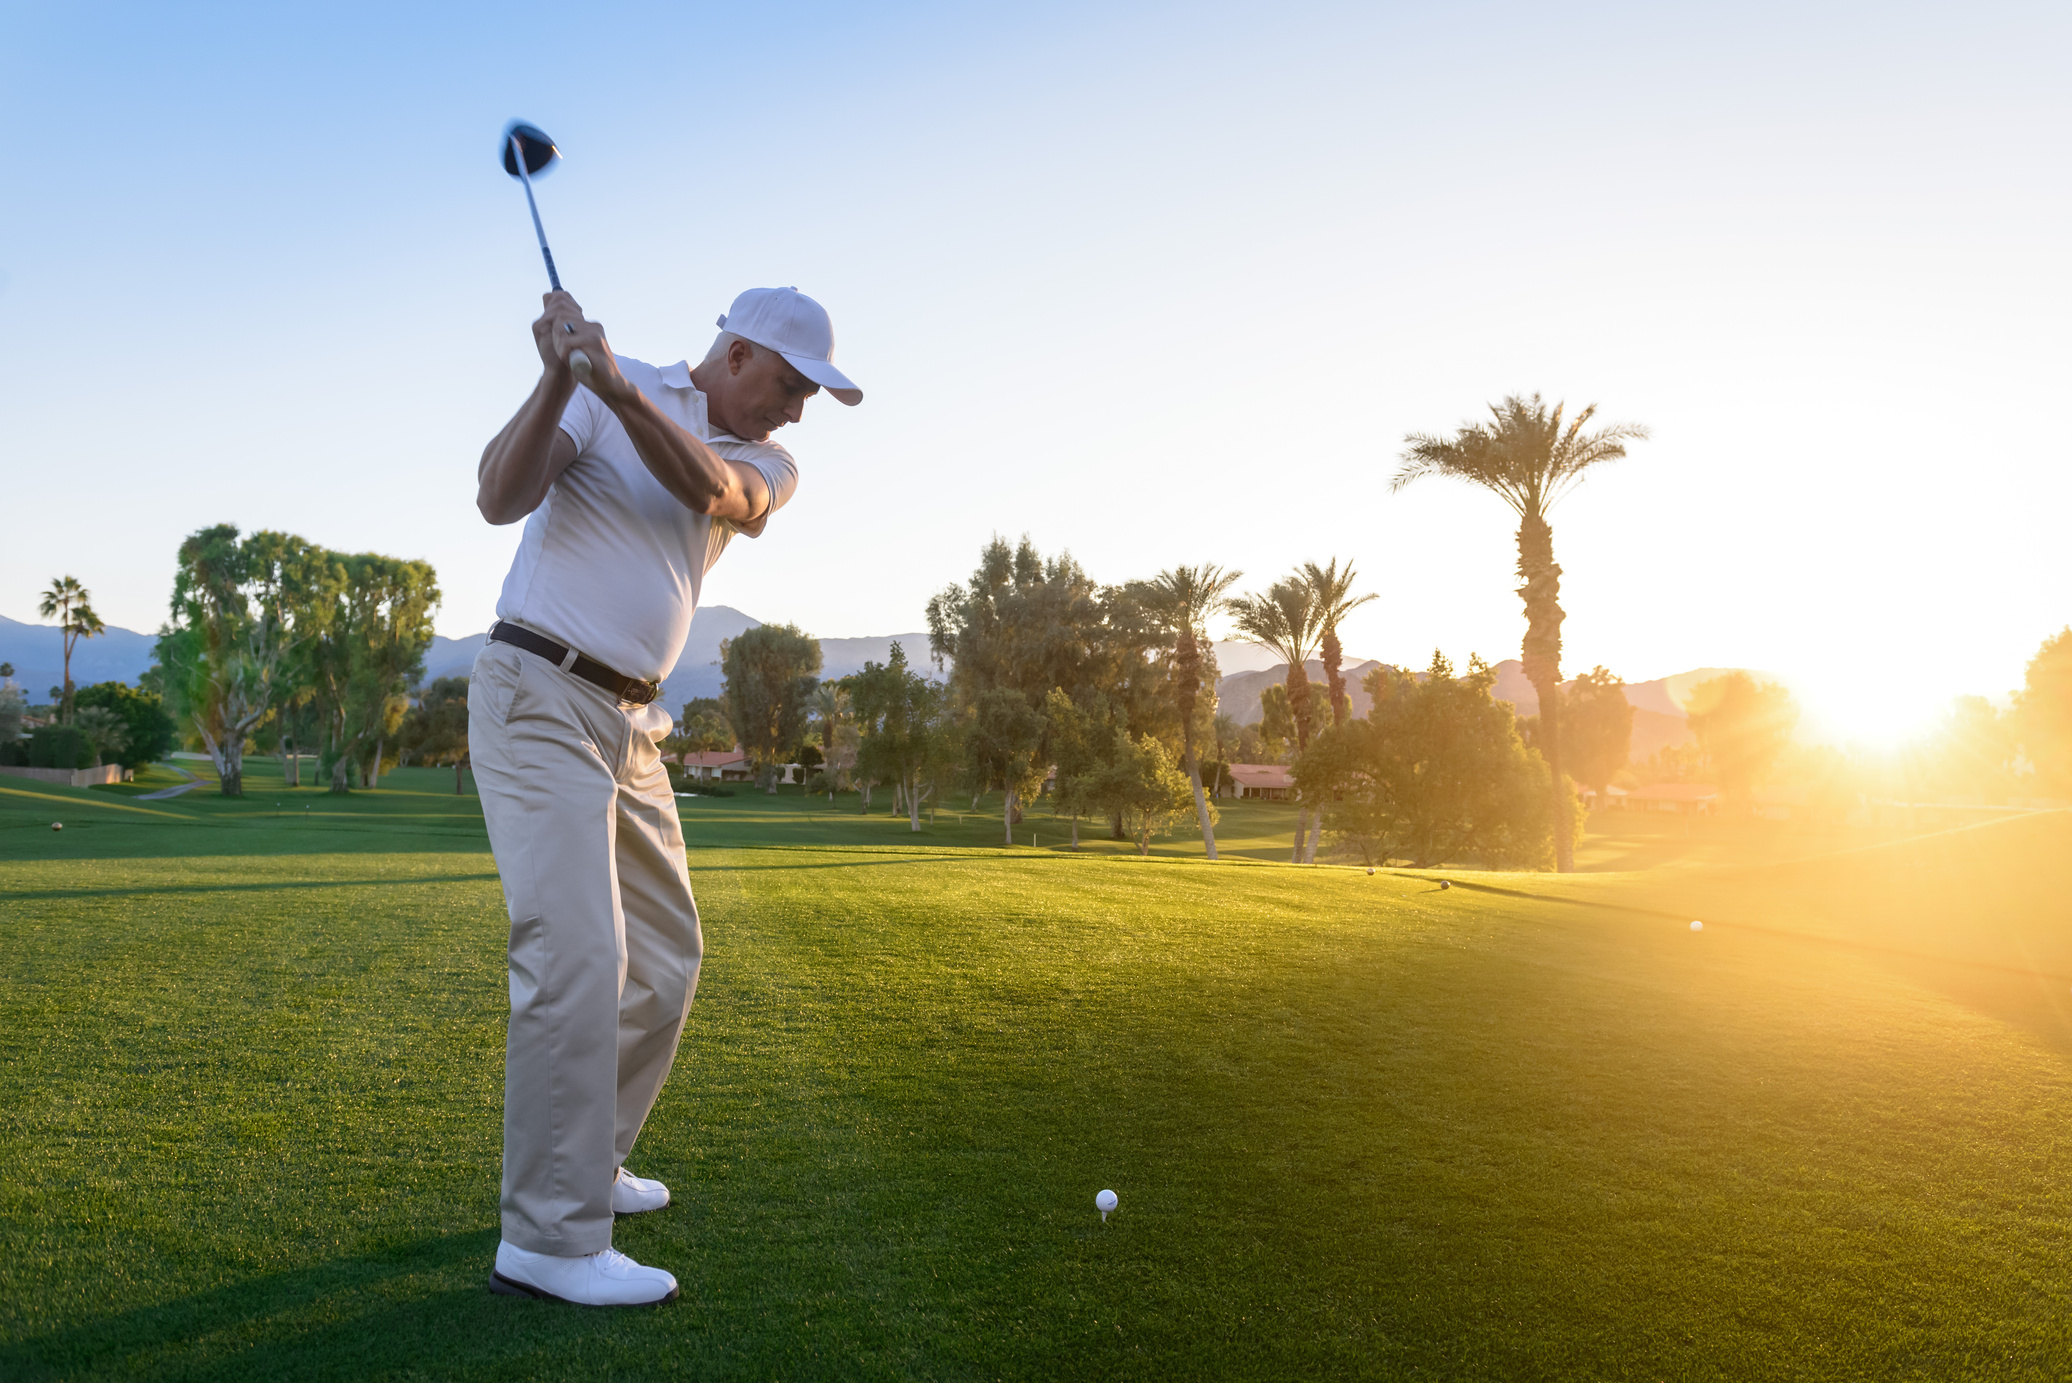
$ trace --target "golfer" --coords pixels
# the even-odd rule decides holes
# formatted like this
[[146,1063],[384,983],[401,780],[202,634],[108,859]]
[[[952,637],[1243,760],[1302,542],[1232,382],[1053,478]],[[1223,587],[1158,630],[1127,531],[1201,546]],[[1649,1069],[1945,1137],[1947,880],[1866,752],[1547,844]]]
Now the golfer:
[[[824,308],[792,288],[742,292],[701,364],[657,367],[611,353],[603,332],[565,292],[550,293],[532,331],[545,369],[530,397],[482,453],[477,507],[491,524],[526,523],[469,691],[470,752],[511,922],[501,1222],[492,1291],[593,1305],[644,1305],[676,1298],[676,1278],[611,1249],[614,1216],[666,1207],[668,1188],[624,1167],[668,1073],[696,986],[703,946],[676,807],[659,749],[673,718],[653,701],[683,648],[705,574],[736,532],[756,537],[797,486],[793,457],[770,439],[822,388],[849,406],[862,394],[831,362],[833,330]],[[578,384],[567,361],[579,349],[592,363],[587,387]]]

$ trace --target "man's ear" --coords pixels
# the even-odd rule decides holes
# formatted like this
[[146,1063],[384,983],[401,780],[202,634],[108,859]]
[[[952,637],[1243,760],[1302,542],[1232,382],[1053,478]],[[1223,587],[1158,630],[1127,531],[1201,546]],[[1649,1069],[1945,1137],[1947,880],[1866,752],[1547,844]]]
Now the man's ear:
[[729,344],[726,360],[730,375],[738,375],[747,362],[753,358],[754,352],[752,345],[744,340],[737,339]]

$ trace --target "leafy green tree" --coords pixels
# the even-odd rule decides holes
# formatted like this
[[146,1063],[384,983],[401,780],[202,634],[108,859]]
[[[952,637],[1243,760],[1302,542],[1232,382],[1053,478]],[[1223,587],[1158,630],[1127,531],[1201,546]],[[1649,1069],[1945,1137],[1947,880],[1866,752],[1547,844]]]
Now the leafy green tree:
[[21,762],[12,757],[17,747],[27,709],[27,698],[11,681],[12,668],[8,667],[8,681],[0,687],[0,764]]
[[939,756],[945,693],[942,685],[921,676],[910,669],[902,646],[895,641],[886,664],[867,661],[862,671],[843,681],[861,735],[857,761],[860,770],[878,781],[891,781],[899,786],[912,831],[920,831],[920,805],[931,789],[930,770]]
[[1170,678],[1183,736],[1183,757],[1209,861],[1217,860],[1212,810],[1202,788],[1197,733],[1213,723],[1215,702],[1214,654],[1204,626],[1209,615],[1222,607],[1226,594],[1243,573],[1211,564],[1196,567],[1181,566],[1166,570],[1142,585],[1143,603],[1157,623],[1171,636]]
[[159,695],[112,680],[77,689],[74,702],[82,713],[88,709],[105,709],[116,717],[123,727],[123,744],[103,746],[103,755],[112,752],[123,767],[133,771],[165,756],[173,747],[177,726]]
[[357,771],[367,787],[376,788],[388,738],[396,733],[408,708],[407,689],[422,677],[424,655],[433,639],[432,613],[441,599],[433,568],[427,562],[363,553],[325,555],[328,574],[316,618],[321,634],[311,665],[319,681],[319,697],[330,726],[331,741],[321,757],[334,794],[350,791],[349,777]]
[[1013,844],[1013,827],[1022,820],[1022,803],[1040,791],[1048,766],[1037,761],[1045,730],[1044,718],[1020,691],[1008,688],[992,688],[979,692],[969,728],[967,751],[983,782],[1003,785],[1003,832],[1006,844]]
[[333,580],[332,555],[292,535],[260,530],[241,540],[235,525],[219,525],[192,533],[179,548],[170,624],[162,631],[156,657],[165,670],[168,699],[198,733],[216,765],[223,796],[242,796],[242,761],[245,739],[274,711],[292,655],[320,633]]
[[[1312,730],[1311,690],[1305,665],[1320,638],[1320,614],[1314,589],[1300,576],[1273,584],[1265,595],[1236,597],[1226,604],[1239,634],[1286,663],[1285,689],[1298,753],[1307,747]],[[1300,800],[1291,862],[1303,863],[1315,810],[1312,803]]]
[[[1601,665],[1562,689],[1560,718],[1569,773],[1574,781],[1602,793],[1629,760],[1634,708],[1626,698],[1624,683]],[[1542,750],[1539,716],[1522,719],[1521,732],[1528,746]]]
[[1047,757],[1057,773],[1051,799],[1053,816],[1064,815],[1070,817],[1071,849],[1079,849],[1079,817],[1102,812],[1097,783],[1106,766],[1106,751],[1112,747],[1112,734],[1104,718],[1080,708],[1062,688],[1053,688],[1045,699],[1043,711],[1045,722],[1043,739]]
[[1788,690],[1774,683],[1759,682],[1744,671],[1734,671],[1692,687],[1686,706],[1686,717],[1724,798],[1733,807],[1749,810],[1753,788],[1759,787],[1791,743],[1799,712]]
[[1175,762],[1171,752],[1153,735],[1133,736],[1116,727],[1101,766],[1087,784],[1087,795],[1100,810],[1123,821],[1125,831],[1136,840],[1140,855],[1148,854],[1149,839],[1194,806],[1193,786]]
[[[2017,714],[2001,711],[1983,696],[1956,697],[1934,735],[1903,762],[1904,791],[1909,798],[1966,798],[1977,801],[2002,801],[2013,793],[2020,750]],[[1800,782],[1804,773],[1792,772],[1789,781]]]
[[1596,413],[1592,404],[1563,426],[1564,404],[1548,409],[1537,393],[1528,399],[1513,395],[1491,408],[1493,422],[1466,424],[1450,439],[1414,433],[1406,437],[1402,465],[1390,483],[1392,492],[1430,475],[1462,480],[1496,493],[1521,518],[1517,536],[1519,589],[1528,622],[1522,655],[1525,674],[1539,696],[1542,752],[1550,766],[1550,795],[1559,825],[1555,832],[1557,870],[1573,870],[1573,796],[1565,782],[1559,701],[1562,610],[1559,601],[1560,566],[1555,564],[1548,512],[1593,467],[1626,456],[1626,443],[1649,436],[1640,425],[1618,424],[1587,433],[1583,429]]
[[817,689],[823,660],[820,644],[795,626],[764,624],[722,643],[723,698],[728,718],[766,793],[773,794],[784,752],[798,743],[804,731],[810,700]]
[[104,633],[104,623],[90,607],[90,593],[71,575],[54,579],[41,595],[38,611],[43,618],[57,618],[61,635],[63,666],[63,682],[59,697],[61,717],[69,722],[73,706],[73,683],[68,669],[78,641]]
[[463,795],[465,788],[464,772],[469,762],[468,713],[469,678],[463,676],[439,678],[419,690],[416,701],[405,714],[395,732],[399,764],[414,760],[427,766],[450,765],[454,768],[455,795]]
[[1026,536],[1014,550],[997,536],[982,551],[979,567],[963,586],[951,586],[930,600],[927,610],[931,653],[940,667],[948,659],[952,687],[961,701],[972,705],[980,691],[1001,688],[1019,691],[1033,707],[1055,686],[1077,696],[1110,690],[1116,682],[1107,666],[1106,612],[1096,585],[1067,553],[1044,559]]
[[692,699],[683,705],[672,748],[678,753],[719,753],[733,748],[737,740],[722,698],[701,697]]
[[930,650],[939,666],[948,661],[952,719],[960,728],[975,797],[997,782],[1003,789],[1003,833],[1010,839],[1024,799],[1039,790],[1047,765],[1040,763],[1045,720],[1040,710],[1052,689],[1063,689],[1076,703],[1121,702],[1124,714],[1155,720],[1163,673],[1145,656],[1157,641],[1157,632],[1138,601],[1126,591],[1102,592],[1068,554],[1044,558],[1026,537],[1013,549],[996,537],[982,550],[979,566],[964,585],[946,588],[928,603]]
[[2048,795],[2072,796],[2072,626],[2047,639],[2026,667],[2024,687],[2016,696],[2014,716],[2023,751]]
[[1477,657],[1459,678],[1448,660],[1437,653],[1423,679],[1384,666],[1372,670],[1363,682],[1373,701],[1368,716],[1329,728],[1295,761],[1294,776],[1303,795],[1322,804],[1326,828],[1371,866],[1404,857],[1419,868],[1473,856],[1493,868],[1542,868],[1553,862],[1552,815],[1545,762],[1522,744],[1510,706],[1493,698],[1495,672]]
[[1289,758],[1289,747],[1296,737],[1296,724],[1289,700],[1287,689],[1284,685],[1270,685],[1263,689],[1261,697],[1262,718],[1254,727],[1256,743],[1253,749],[1244,754],[1241,761],[1283,763]]

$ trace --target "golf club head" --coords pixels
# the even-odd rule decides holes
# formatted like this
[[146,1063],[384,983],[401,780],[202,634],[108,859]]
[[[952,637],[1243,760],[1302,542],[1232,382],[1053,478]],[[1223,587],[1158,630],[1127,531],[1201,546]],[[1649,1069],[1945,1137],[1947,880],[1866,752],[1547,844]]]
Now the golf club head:
[[514,155],[513,142],[523,151],[526,175],[538,174],[559,157],[558,150],[549,136],[535,126],[519,121],[512,121],[505,129],[501,144],[500,159],[505,172],[516,178],[520,171]]

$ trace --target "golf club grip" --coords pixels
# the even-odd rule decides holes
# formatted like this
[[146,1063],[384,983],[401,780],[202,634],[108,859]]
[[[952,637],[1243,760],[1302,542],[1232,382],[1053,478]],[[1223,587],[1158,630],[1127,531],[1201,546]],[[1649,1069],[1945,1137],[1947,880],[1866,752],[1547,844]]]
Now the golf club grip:
[[592,376],[592,367],[590,359],[584,351],[578,349],[571,352],[568,358],[570,369],[577,379],[587,384]]

